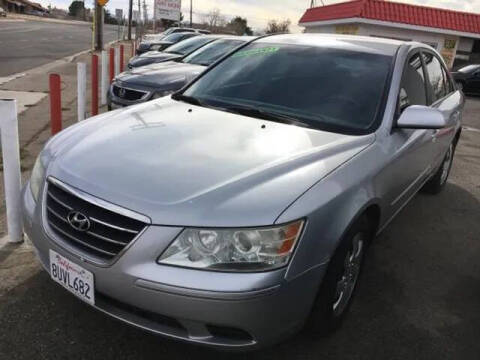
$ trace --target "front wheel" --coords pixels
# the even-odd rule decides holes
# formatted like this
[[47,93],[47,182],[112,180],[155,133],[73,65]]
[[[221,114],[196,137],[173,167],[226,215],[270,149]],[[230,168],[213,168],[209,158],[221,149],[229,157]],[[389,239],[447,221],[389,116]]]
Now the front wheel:
[[458,90],[463,91],[464,86],[463,83],[464,82],[458,81],[457,80],[456,85]]
[[422,190],[425,192],[432,194],[437,194],[442,191],[448,179],[451,169],[453,163],[453,159],[455,151],[455,147],[452,142],[449,147],[441,166],[434,175],[424,186]]
[[333,256],[330,261],[328,269],[316,298],[310,315],[305,328],[310,332],[322,335],[326,335],[332,332],[338,328],[343,320],[352,301],[361,271],[365,252],[367,247],[368,240],[371,234],[366,218],[362,218],[353,225],[346,235]]

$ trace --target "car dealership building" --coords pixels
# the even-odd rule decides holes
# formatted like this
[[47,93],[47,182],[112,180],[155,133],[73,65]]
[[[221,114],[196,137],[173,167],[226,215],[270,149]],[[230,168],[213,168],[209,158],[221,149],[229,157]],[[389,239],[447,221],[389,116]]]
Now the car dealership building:
[[305,33],[335,33],[382,37],[411,41],[417,41],[425,43],[437,49],[450,67],[475,61],[480,62],[480,14],[469,13],[381,0],[355,0],[335,4],[309,8],[299,21],[299,25],[305,27]]

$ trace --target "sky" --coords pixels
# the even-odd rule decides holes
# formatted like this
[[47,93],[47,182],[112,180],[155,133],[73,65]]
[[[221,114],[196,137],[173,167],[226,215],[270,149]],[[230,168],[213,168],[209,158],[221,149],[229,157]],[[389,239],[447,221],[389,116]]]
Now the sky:
[[[201,22],[204,16],[213,9],[218,8],[227,20],[239,15],[247,18],[250,26],[257,30],[263,30],[270,19],[290,19],[292,23],[291,32],[299,32],[304,28],[297,25],[298,21],[304,12],[306,8],[310,6],[311,0],[193,0],[194,16],[194,22]],[[480,0],[397,0],[395,1],[413,4],[438,7],[462,11],[473,12],[480,13]],[[45,6],[50,5],[67,9],[72,0],[35,0]],[[128,7],[128,0],[110,0],[106,7],[113,13],[116,8],[123,8],[125,14]],[[186,20],[188,17],[190,5],[190,0],[182,0],[182,11]],[[153,14],[153,0],[146,0],[150,18]],[[344,0],[322,0],[326,5],[346,1]],[[92,7],[94,0],[86,0],[86,7]],[[316,0],[317,6],[321,6],[321,0]],[[139,0],[134,0],[134,9],[139,5],[135,4]]]

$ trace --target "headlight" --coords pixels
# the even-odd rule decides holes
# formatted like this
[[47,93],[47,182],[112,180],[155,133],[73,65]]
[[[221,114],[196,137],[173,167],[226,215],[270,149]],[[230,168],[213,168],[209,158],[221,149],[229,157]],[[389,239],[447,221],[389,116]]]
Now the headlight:
[[37,158],[32,171],[30,181],[30,188],[35,201],[38,201],[41,185],[44,179],[45,175],[45,168],[41,160],[41,153]]
[[162,91],[154,93],[152,99],[155,99],[167,96],[174,93],[176,91],[174,90],[165,90],[167,91]]
[[295,222],[279,226],[264,228],[238,229],[201,229],[189,228],[185,229],[158,259],[158,263],[184,267],[223,271],[261,271],[279,268],[287,264],[303,229],[304,221],[300,220]]

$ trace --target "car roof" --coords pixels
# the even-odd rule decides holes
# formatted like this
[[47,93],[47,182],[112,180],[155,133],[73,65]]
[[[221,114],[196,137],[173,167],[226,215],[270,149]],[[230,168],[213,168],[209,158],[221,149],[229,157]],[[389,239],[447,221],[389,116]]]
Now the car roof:
[[231,35],[220,35],[217,40],[243,40],[246,42],[256,39],[258,37],[252,36],[243,36],[237,35],[239,36]]
[[281,34],[266,36],[258,38],[255,42],[300,45],[322,47],[332,47],[355,51],[394,56],[400,46],[405,45],[412,45],[417,43],[384,38],[353,35],[330,34],[309,33],[301,34]]

